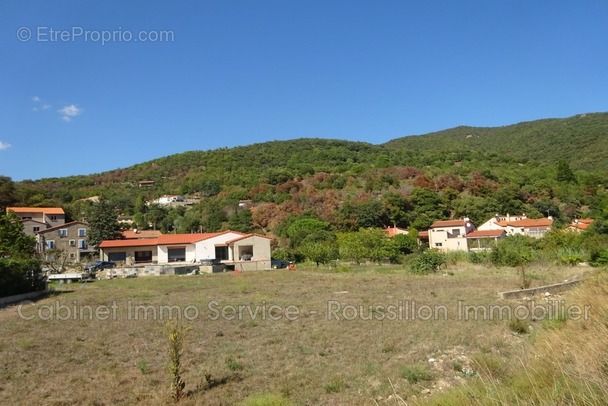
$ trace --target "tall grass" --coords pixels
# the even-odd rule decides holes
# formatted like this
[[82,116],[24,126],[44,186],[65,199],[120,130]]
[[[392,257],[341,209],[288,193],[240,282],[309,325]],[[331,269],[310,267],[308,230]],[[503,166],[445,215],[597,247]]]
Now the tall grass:
[[429,405],[553,405],[562,404],[605,405],[608,398],[608,273],[603,271],[586,281],[582,287],[571,293],[568,304],[580,306],[584,310],[586,305],[588,313],[579,319],[576,314],[571,313],[566,317],[560,313],[558,323],[551,321],[532,340],[515,362],[505,365],[498,364],[496,360],[483,356],[475,358],[478,378],[470,381],[463,386],[433,397],[418,404]]

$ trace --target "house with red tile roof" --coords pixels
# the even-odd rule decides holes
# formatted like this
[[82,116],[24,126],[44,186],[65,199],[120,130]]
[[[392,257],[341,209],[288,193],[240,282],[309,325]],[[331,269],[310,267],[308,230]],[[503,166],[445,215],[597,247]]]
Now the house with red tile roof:
[[436,221],[433,223],[428,231],[429,243],[430,248],[437,249],[444,251],[468,251],[468,244],[466,235],[475,230],[475,227],[467,217],[459,220],[444,220]]
[[552,217],[535,219],[527,218],[525,214],[514,216],[508,214],[504,216],[497,215],[486,222],[479,227],[479,230],[504,230],[507,235],[524,235],[536,238],[542,238],[552,227],[554,221]]
[[45,224],[45,228],[48,228],[64,224],[65,222],[65,213],[62,208],[54,207],[6,207],[6,213],[12,212],[22,220],[31,220]]
[[587,230],[592,223],[593,223],[593,219],[575,219],[567,228],[567,230],[577,232],[581,232]]
[[387,236],[389,237],[393,237],[400,234],[404,235],[408,235],[409,234],[409,230],[394,226],[392,227],[387,227],[385,230]]
[[505,238],[506,234],[505,230],[499,229],[501,230],[475,230],[471,232],[466,235],[467,244],[469,251],[479,251],[491,249],[501,239]]
[[216,233],[168,234],[161,234],[154,238],[111,240],[102,241],[99,246],[100,250],[100,259],[128,265],[150,263],[168,263],[179,262],[196,263],[202,260],[213,260],[231,264],[239,263],[240,269],[270,269],[271,252],[270,243],[272,238],[257,234],[246,234],[234,231],[227,231]]

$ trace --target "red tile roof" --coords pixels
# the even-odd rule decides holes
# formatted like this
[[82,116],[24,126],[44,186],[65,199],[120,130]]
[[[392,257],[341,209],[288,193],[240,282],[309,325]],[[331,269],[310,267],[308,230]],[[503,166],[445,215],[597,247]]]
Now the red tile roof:
[[217,236],[224,233],[197,233],[195,234],[165,234],[158,237],[157,240],[158,245],[188,244],[192,244],[203,240]]
[[255,233],[250,233],[252,234],[246,234],[228,241],[226,241],[227,244],[255,236],[268,239],[272,239],[273,238],[264,235]]
[[157,239],[129,239],[127,240],[106,240],[102,241],[99,245],[100,248],[109,248],[128,247],[151,246],[156,246],[158,243]]
[[431,228],[448,227],[465,226],[466,222],[464,219],[460,219],[462,220],[455,220],[435,221],[431,226]]
[[502,227],[510,226],[515,227],[531,228],[540,227],[550,227],[553,223],[553,219],[546,218],[534,219],[530,219],[526,218],[521,220],[511,221],[497,222],[496,224]]
[[593,223],[593,219],[578,219],[576,220],[575,220],[570,224],[569,228],[572,228],[580,230],[585,230]]
[[[239,232],[228,230],[228,231],[212,233],[175,234],[162,234],[155,238],[143,238],[139,239],[135,238],[120,240],[104,240],[99,246],[102,248],[147,246],[162,245],[191,244],[228,233],[233,233],[240,234],[243,236],[251,236],[255,234],[246,235]],[[269,238],[269,237],[259,235],[262,237]],[[239,237],[236,239],[240,239],[244,237]]]
[[502,236],[506,233],[505,232],[504,230],[476,230],[471,232],[466,235],[466,238],[497,238]]
[[57,215],[62,214],[60,215],[66,214],[62,208],[52,207],[54,208],[44,207],[7,207],[5,211],[12,211],[15,213],[41,213],[51,215]]
[[125,239],[139,239],[156,238],[163,234],[162,233],[162,232],[158,230],[140,230],[136,232],[132,230],[126,230],[122,232],[122,233]]
[[408,234],[409,232],[408,230],[397,227],[388,227],[386,230],[386,232],[389,237],[393,237],[399,234]]

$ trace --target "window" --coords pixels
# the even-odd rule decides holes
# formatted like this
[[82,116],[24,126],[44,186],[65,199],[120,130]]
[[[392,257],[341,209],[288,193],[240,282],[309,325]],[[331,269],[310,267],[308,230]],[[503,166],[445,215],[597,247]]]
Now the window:
[[247,261],[252,260],[253,256],[253,246],[249,245],[245,246],[239,246],[238,250],[239,254],[239,260]]
[[58,220],[56,215],[50,215],[49,218],[51,222],[56,222]]
[[78,248],[81,249],[85,249],[87,248],[87,244],[86,240],[82,239],[79,239],[78,242]]
[[216,246],[215,249],[215,259],[220,260],[228,260],[228,247],[226,246]]
[[458,236],[460,235],[460,231],[462,230],[458,229],[452,229],[452,233],[454,236]]
[[47,243],[47,249],[55,249],[55,241],[53,240],[48,240]]
[[168,248],[168,262],[174,262],[185,261],[186,259],[186,251],[185,247],[181,248]]
[[82,229],[78,229],[78,237],[86,237],[87,233],[85,232],[88,230],[80,228]]
[[59,237],[67,237],[68,235],[68,230],[66,229],[59,229],[58,232]]
[[134,254],[135,262],[152,262],[153,254],[152,256],[152,251],[135,251],[135,256]]
[[69,240],[69,246],[71,247],[75,247],[76,245],[76,244],[75,240]]
[[438,247],[442,247],[442,243],[435,243],[435,246]]
[[126,252],[114,252],[112,253],[108,253],[108,260],[114,262],[124,262],[126,259]]
[[40,231],[40,227],[33,227],[33,231],[34,233],[38,233]]

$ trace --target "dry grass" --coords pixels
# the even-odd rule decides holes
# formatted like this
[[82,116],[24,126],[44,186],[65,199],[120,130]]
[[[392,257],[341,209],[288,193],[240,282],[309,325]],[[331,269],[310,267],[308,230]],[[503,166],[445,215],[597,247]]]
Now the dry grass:
[[465,385],[421,403],[425,405],[600,405],[605,405],[608,398],[608,274],[604,271],[588,278],[582,286],[566,295],[566,304],[571,305],[589,306],[589,318],[577,320],[576,316],[572,314],[543,322],[544,328],[537,331],[513,357],[510,363],[502,363],[497,359],[478,359],[476,365],[479,371],[479,378],[470,381]]
[[[464,382],[475,354],[485,354],[501,363],[507,362],[526,339],[513,333],[505,321],[462,321],[457,318],[457,301],[478,305],[498,304],[497,291],[516,289],[519,282],[516,271],[468,266],[451,266],[450,274],[415,276],[393,267],[336,273],[324,270],[281,271],[175,277],[160,277],[99,281],[85,285],[73,284],[64,289],[71,289],[33,305],[0,309],[0,396],[5,404],[94,405],[166,404],[171,402],[171,380],[168,364],[168,341],[163,332],[166,320],[136,320],[127,313],[137,305],[147,305],[156,310],[168,305],[200,310],[195,320],[181,320],[190,328],[184,342],[182,364],[187,396],[179,404],[266,404],[319,405],[396,404],[397,399],[410,400]],[[419,306],[445,306],[449,309],[448,320],[381,320],[382,306],[414,302]],[[265,321],[259,313],[254,319],[245,313],[242,320],[211,320],[212,313],[207,306],[214,301],[220,306],[279,306],[267,312]],[[116,306],[116,316],[104,321],[95,319],[58,320],[68,312],[64,308],[47,320],[51,313],[41,311],[58,305],[66,305],[79,311],[86,307]],[[336,301],[343,305],[363,306],[363,317],[373,319],[335,320],[328,318],[328,301]],[[574,268],[534,269],[534,285],[557,282],[582,272]],[[423,379],[412,379],[410,365],[428,366],[429,374]],[[285,307],[297,306],[300,316],[291,321],[286,319]],[[37,316],[25,321],[17,315],[19,309],[26,315]],[[574,358],[572,362],[583,365],[590,360]],[[280,320],[268,320],[269,315]]]

